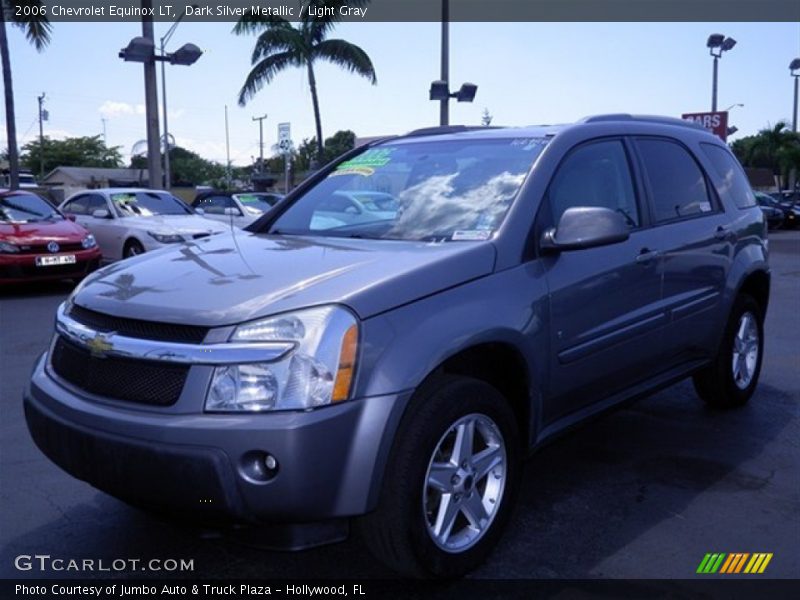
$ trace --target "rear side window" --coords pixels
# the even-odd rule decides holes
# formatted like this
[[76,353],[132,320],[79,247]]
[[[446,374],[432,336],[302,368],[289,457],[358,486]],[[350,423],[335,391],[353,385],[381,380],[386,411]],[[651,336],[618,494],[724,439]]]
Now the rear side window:
[[638,208],[625,148],[620,140],[611,140],[590,143],[576,148],[562,163],[552,181],[548,193],[554,224],[558,223],[564,212],[570,207],[602,207],[611,209],[623,215],[630,228],[637,228],[640,224]]
[[741,209],[752,207],[756,205],[756,200],[746,176],[743,170],[733,155],[724,148],[713,144],[701,143],[701,148],[722,180],[720,195],[730,195],[737,207]]
[[684,147],[672,141],[656,139],[638,139],[637,144],[652,198],[656,221],[662,222],[690,217],[713,212],[714,208],[709,192],[705,175],[695,160]]

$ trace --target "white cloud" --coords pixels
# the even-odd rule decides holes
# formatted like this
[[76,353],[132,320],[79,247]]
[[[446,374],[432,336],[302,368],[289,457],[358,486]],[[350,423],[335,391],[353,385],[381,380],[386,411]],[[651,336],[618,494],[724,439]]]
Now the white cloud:
[[114,118],[131,115],[136,112],[136,107],[130,104],[123,102],[118,102],[110,100],[107,100],[97,109],[103,117],[110,118]]

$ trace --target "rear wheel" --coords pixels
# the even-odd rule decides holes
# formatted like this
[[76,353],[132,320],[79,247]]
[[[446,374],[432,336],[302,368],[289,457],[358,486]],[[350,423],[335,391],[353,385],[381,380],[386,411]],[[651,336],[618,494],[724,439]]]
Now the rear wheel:
[[763,309],[750,295],[742,294],[735,300],[718,353],[712,364],[694,375],[694,386],[699,396],[711,406],[722,408],[730,408],[744,405],[754,393],[760,373],[763,354]]
[[518,436],[514,416],[505,398],[494,388],[484,382],[468,378],[448,376],[440,379],[417,395],[401,425],[386,470],[377,510],[362,518],[359,523],[365,542],[377,557],[392,569],[411,576],[444,578],[460,576],[481,564],[498,540],[508,519],[518,480],[519,464]]
[[136,256],[145,252],[143,245],[137,240],[133,239],[127,241],[124,247],[123,252],[123,258],[127,258],[131,257]]

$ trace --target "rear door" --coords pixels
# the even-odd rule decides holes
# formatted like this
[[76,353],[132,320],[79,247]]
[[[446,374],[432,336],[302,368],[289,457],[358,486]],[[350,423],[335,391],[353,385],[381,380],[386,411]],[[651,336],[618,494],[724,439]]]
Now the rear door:
[[653,236],[634,181],[630,150],[622,139],[613,138],[587,142],[570,151],[557,170],[549,186],[540,218],[554,226],[567,208],[581,206],[603,206],[622,213],[630,228],[630,237],[626,241],[605,246],[546,255],[541,258],[550,293],[551,330],[550,387],[544,418],[548,422],[582,408],[632,384],[649,371],[658,356],[665,315],[661,307],[661,274],[657,255],[653,248]]
[[664,337],[665,367],[707,355],[718,321],[723,291],[732,259],[735,234],[719,199],[699,161],[685,145],[676,140],[657,137],[639,137],[635,141],[655,227],[654,247],[660,252],[664,278],[663,296],[669,324]]

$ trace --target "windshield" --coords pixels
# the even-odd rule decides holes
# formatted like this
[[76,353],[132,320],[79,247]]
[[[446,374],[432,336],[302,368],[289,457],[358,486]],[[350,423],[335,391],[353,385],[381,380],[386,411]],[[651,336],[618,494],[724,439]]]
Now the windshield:
[[356,237],[383,239],[439,241],[477,241],[489,239],[501,224],[535,159],[548,141],[542,138],[472,139],[385,144],[369,149],[342,163],[300,198],[273,223],[269,233]]
[[262,214],[268,210],[277,203],[278,197],[266,194],[236,194],[234,197],[240,202],[247,212],[254,214]]
[[184,215],[191,214],[190,210],[179,200],[167,192],[126,192],[124,193],[112,193],[110,197],[113,205],[121,217],[129,216],[146,217],[158,215]]
[[9,194],[0,196],[0,221],[16,223],[41,221],[51,219],[63,219],[53,206],[38,196],[31,194]]

